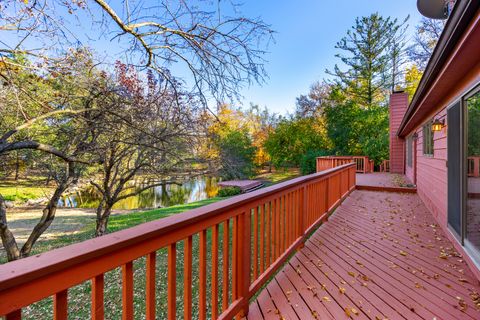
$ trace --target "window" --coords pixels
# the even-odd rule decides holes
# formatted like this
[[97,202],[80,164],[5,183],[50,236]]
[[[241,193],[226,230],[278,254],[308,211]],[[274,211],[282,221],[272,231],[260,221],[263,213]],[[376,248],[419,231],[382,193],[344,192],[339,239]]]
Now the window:
[[433,156],[434,152],[434,137],[432,129],[433,120],[428,121],[423,127],[423,154]]
[[414,137],[411,136],[407,137],[407,163],[408,167],[412,167],[413,161],[413,138]]

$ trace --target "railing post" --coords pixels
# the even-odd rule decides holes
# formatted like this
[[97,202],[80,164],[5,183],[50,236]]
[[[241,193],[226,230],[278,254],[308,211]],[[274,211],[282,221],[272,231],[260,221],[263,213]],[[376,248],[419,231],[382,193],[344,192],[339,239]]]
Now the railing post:
[[248,313],[249,303],[249,289],[251,280],[250,276],[251,262],[251,254],[252,250],[251,245],[251,214],[250,210],[247,210],[239,215],[239,219],[237,235],[239,237],[237,242],[239,246],[239,259],[237,259],[238,267],[237,289],[238,291],[237,298],[242,299],[242,306],[238,316],[242,317],[246,317]]
[[305,185],[300,188],[299,211],[297,229],[297,238],[299,238],[303,237],[305,228],[304,229],[305,214],[306,216],[307,206],[306,185]]
[[479,177],[480,175],[480,158],[474,158],[474,177]]

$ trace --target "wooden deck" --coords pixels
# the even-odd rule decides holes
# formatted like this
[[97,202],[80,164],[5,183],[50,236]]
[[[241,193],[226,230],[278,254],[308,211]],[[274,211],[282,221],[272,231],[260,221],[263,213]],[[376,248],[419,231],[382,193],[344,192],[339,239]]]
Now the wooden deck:
[[400,191],[405,192],[412,191],[410,192],[415,192],[416,190],[404,175],[387,173],[382,173],[377,172],[373,173],[362,174],[356,173],[356,181],[357,189],[376,191],[389,191],[396,192]]
[[248,319],[409,319],[480,319],[480,285],[459,254],[455,252],[451,244],[416,194],[389,193],[357,190],[352,193],[330,218],[328,222],[319,228],[266,287],[250,305]]

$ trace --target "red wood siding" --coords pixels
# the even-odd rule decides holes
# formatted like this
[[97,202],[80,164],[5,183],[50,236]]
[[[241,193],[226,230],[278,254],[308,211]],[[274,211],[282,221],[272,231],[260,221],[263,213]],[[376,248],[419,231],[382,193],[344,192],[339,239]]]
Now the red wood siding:
[[[445,228],[447,224],[447,184],[446,147],[447,143],[446,134],[446,126],[441,132],[434,132],[434,152],[433,156],[423,154],[423,131],[421,126],[416,131],[418,135],[417,146],[417,157],[414,162],[417,164],[417,191],[427,207],[437,219],[437,221]],[[432,117],[446,120],[446,109],[443,109]]]
[[408,106],[408,94],[402,92],[400,93],[393,93],[390,97],[390,172],[395,173],[405,173],[405,165],[404,161],[405,157],[405,143],[404,139],[397,136],[397,132],[401,123],[405,113]]

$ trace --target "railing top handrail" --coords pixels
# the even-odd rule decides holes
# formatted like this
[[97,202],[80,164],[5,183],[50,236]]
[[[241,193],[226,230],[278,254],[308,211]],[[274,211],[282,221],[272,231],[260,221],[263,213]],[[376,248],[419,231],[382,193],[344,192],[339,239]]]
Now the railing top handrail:
[[309,175],[296,178],[262,189],[187,211],[182,213],[146,223],[97,238],[91,239],[23,259],[0,265],[0,291],[28,282],[81,263],[103,255],[111,253],[166,233],[174,231],[212,217],[222,212],[238,209],[247,204],[256,200],[261,199],[290,188],[320,178],[326,178],[342,170],[355,165],[353,164],[347,164]]
[[360,158],[370,158],[367,156],[319,156],[321,157],[317,157],[317,159],[347,159],[345,160]]

